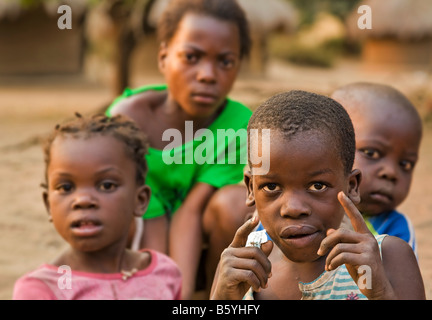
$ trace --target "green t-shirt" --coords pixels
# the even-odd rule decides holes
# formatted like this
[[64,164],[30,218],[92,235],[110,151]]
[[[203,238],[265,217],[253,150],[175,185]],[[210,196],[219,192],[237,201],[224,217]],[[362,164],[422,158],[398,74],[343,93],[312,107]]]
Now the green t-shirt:
[[[224,109],[218,117],[207,129],[199,130],[195,133],[194,138],[185,143],[185,137],[181,137],[180,132],[173,129],[165,131],[167,141],[172,141],[162,150],[149,148],[146,158],[148,165],[148,172],[145,183],[150,186],[152,193],[148,209],[144,215],[145,219],[155,218],[166,214],[172,215],[180,206],[193,186],[199,182],[208,184],[218,188],[240,182],[243,178],[243,171],[247,161],[247,135],[246,130],[249,119],[252,113],[250,109],[238,102],[228,99]],[[133,95],[149,90],[155,90],[159,91],[166,90],[166,85],[153,85],[134,89],[126,89],[123,95],[114,100],[113,104],[107,109],[106,114],[110,117],[112,108],[121,101]],[[193,134],[193,122],[185,123],[186,133]],[[171,143],[176,143],[177,147],[170,147]],[[182,139],[181,145],[177,142]]]

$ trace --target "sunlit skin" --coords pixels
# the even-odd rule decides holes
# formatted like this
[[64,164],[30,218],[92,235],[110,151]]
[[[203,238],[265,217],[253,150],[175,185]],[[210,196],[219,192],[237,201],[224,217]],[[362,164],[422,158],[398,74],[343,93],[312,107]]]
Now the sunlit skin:
[[380,106],[375,108],[365,106],[361,107],[362,112],[351,112],[356,135],[356,154],[355,167],[360,168],[363,174],[363,179],[360,190],[361,194],[361,201],[358,207],[363,214],[374,215],[391,211],[398,207],[408,196],[412,180],[414,169],[419,157],[419,150],[421,138],[421,131],[418,121],[413,121],[412,117],[405,111],[392,108],[389,102],[377,99],[375,103]]
[[70,248],[55,261],[56,265],[67,264],[74,270],[93,272],[110,273],[119,272],[121,268],[135,267],[142,270],[149,262],[149,257],[147,253],[143,254],[126,250],[127,235],[133,216],[140,216],[145,209],[149,200],[150,192],[147,186],[138,185],[136,181],[136,164],[126,153],[124,144],[113,137],[97,135],[89,138],[57,137],[52,144],[50,152],[50,161],[47,171],[48,189],[43,195],[48,212],[57,231],[69,243]]
[[[230,246],[223,252],[212,289],[212,299],[241,299],[251,286],[255,292],[254,299],[301,299],[301,294],[297,282],[312,282],[325,270],[330,271],[344,264],[355,282],[359,277],[358,268],[364,264],[372,269],[372,289],[362,288],[362,293],[370,299],[424,299],[424,287],[415,257],[410,247],[401,239],[394,237],[386,237],[382,244],[382,259],[376,240],[369,230],[355,205],[359,202],[359,184],[361,180],[361,173],[357,169],[347,174],[331,139],[323,133],[314,130],[298,133],[289,140],[280,134],[272,132],[270,147],[270,169],[268,174],[257,176],[249,172],[245,173],[245,181],[248,187],[248,205],[255,204],[259,215],[252,218],[239,228]],[[257,226],[260,219],[272,240],[261,245],[261,249],[254,247],[245,247],[248,234]],[[339,228],[345,212],[349,218],[354,230]]]

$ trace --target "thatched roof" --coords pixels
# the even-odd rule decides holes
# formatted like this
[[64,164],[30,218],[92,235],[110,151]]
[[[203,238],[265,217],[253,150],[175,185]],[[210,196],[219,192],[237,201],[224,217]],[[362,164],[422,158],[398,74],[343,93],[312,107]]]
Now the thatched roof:
[[0,20],[5,17],[11,18],[12,19],[20,15],[21,10],[21,6],[19,2],[19,1],[0,0]]
[[[85,11],[91,0],[51,0],[49,1],[40,1],[47,14],[54,16],[58,15],[57,11],[59,6],[65,4],[71,7],[73,14],[79,16]],[[27,9],[21,5],[21,0],[0,0],[0,19],[7,18],[12,20],[18,18],[22,11]]]
[[350,36],[355,38],[372,37],[395,37],[399,39],[420,39],[425,37],[432,36],[432,0],[364,0],[359,5],[366,5],[370,6],[372,14],[372,29],[366,29],[362,30],[358,28],[357,23],[362,14],[357,13],[357,7],[350,15],[347,20],[348,32]]
[[252,30],[263,30],[268,32],[280,29],[286,32],[291,32],[296,28],[299,19],[297,12],[291,4],[285,1],[277,0],[236,0],[245,11],[249,21]]
[[[264,32],[268,32],[280,29],[289,32],[293,30],[297,26],[298,20],[297,13],[293,6],[289,3],[283,0],[236,0],[244,10],[248,18],[252,30],[259,30]],[[158,0],[153,6],[149,16],[149,25],[156,27],[158,20],[166,6],[170,0]]]

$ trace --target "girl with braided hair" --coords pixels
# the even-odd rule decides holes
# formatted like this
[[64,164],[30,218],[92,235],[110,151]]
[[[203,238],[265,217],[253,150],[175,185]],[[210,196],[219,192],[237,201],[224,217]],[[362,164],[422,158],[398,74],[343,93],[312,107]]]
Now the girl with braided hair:
[[46,167],[43,198],[50,220],[58,232],[69,245],[67,249],[51,263],[45,264],[21,277],[15,284],[13,298],[30,300],[37,299],[81,300],[96,299],[110,300],[115,299],[179,299],[181,287],[180,271],[174,262],[164,254],[148,249],[137,251],[127,249],[128,233],[132,220],[146,210],[150,195],[150,189],[145,183],[147,168],[145,157],[147,150],[146,138],[134,123],[124,116],[118,115],[111,118],[101,115],[90,117],[83,117],[77,114],[77,118],[57,126],[46,142],[44,150]]

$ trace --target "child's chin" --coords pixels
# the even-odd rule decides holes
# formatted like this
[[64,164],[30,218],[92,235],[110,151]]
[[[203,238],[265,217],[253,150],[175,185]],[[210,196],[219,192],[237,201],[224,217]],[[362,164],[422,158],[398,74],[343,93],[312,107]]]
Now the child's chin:
[[289,250],[288,252],[284,252],[285,256],[291,261],[297,263],[306,263],[313,262],[321,258],[323,258],[317,254],[318,248],[319,247],[317,247],[313,249],[309,249]]
[[376,216],[386,212],[390,212],[390,211],[394,210],[393,206],[385,206],[378,204],[366,204],[362,206],[359,206],[358,210],[363,214],[361,215],[370,216]]

